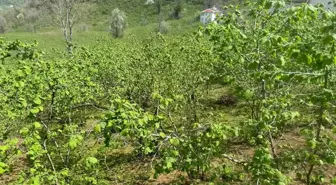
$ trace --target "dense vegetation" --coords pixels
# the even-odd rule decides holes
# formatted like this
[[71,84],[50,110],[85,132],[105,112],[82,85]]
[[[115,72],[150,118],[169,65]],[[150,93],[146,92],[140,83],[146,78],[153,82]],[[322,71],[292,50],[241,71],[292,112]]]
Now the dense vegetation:
[[305,184],[336,184],[336,177],[336,99],[335,95],[336,87],[336,13],[319,6],[305,4],[285,8],[285,2],[281,0],[259,0],[240,6],[227,6],[227,14],[211,24],[183,36],[165,36],[156,32],[146,39],[129,38],[130,42],[120,39],[102,38],[89,46],[74,47],[72,53],[52,52],[41,52],[37,47],[37,43],[31,44],[0,38],[0,57],[2,64],[0,70],[0,184],[71,184],[75,185],[90,184],[255,184],[266,185]]

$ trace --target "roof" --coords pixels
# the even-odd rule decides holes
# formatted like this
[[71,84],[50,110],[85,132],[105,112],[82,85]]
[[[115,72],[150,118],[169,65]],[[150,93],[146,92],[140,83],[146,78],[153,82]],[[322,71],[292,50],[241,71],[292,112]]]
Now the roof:
[[220,11],[215,7],[211,8],[201,11],[203,12],[208,13],[219,13]]

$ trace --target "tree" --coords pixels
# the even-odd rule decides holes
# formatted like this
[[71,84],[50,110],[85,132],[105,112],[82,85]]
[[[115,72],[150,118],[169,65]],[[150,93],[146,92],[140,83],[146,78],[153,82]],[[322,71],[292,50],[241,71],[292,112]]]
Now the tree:
[[159,30],[160,30],[161,25],[160,27],[162,21],[163,21],[162,6],[162,1],[164,0],[148,0],[144,3],[147,5],[153,5],[155,6],[157,10],[158,16]]
[[6,31],[7,23],[4,17],[0,16],[0,34],[4,34]]
[[123,36],[123,33],[127,25],[127,18],[124,12],[117,8],[112,11],[111,19],[111,23],[110,28],[112,36],[116,38],[119,38]]
[[174,7],[173,16],[175,19],[179,19],[181,18],[182,8],[182,0],[176,0],[176,6]]
[[74,26],[79,20],[87,10],[87,7],[84,6],[86,1],[84,0],[48,0],[44,5],[47,11],[53,12],[52,13],[52,18],[58,26],[62,29],[64,38],[65,39],[69,55],[70,54],[72,54],[73,50],[73,30]]
[[39,11],[35,8],[30,8],[25,10],[24,15],[25,23],[29,24],[30,29],[29,30],[33,32],[36,32],[37,30],[37,26],[36,24],[40,17],[39,16]]
[[26,0],[25,3],[26,3],[26,7],[29,8],[34,8],[39,9],[43,8],[44,4],[45,6],[45,1],[39,0]]
[[162,0],[146,0],[145,4],[148,5],[154,5],[156,7],[158,15],[159,14],[161,14],[162,8]]
[[[204,7],[205,8],[210,8],[214,6],[219,7],[220,7],[224,4],[228,3],[228,0],[205,0],[203,1]],[[242,1],[244,0],[239,0],[239,3],[242,4]],[[235,1],[238,2],[238,0]]]
[[170,27],[169,23],[165,21],[162,21],[159,23],[158,32],[162,34],[167,34],[169,31]]
[[215,0],[204,0],[204,7],[206,8],[210,8],[215,5]]

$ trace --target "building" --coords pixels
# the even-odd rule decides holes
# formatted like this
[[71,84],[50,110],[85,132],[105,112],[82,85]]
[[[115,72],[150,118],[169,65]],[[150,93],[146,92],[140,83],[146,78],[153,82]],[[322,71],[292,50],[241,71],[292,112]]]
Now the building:
[[296,4],[301,3],[307,3],[313,5],[321,4],[325,6],[324,7],[327,9],[330,9],[335,10],[335,8],[332,2],[334,0],[292,0],[292,3]]
[[222,15],[221,11],[219,11],[215,6],[212,8],[207,9],[203,11],[202,11],[200,16],[200,20],[203,24],[207,24],[212,22],[215,21],[215,20],[217,16],[221,16]]
[[335,10],[335,8],[333,2],[332,4],[333,0],[309,0],[309,3],[313,5],[322,4],[323,4],[326,9],[330,9]]

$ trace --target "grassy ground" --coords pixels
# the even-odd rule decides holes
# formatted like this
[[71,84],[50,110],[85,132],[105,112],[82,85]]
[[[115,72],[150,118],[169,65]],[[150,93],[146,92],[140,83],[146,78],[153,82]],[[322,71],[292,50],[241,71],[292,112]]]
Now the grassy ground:
[[[59,51],[66,51],[65,42],[62,33],[61,29],[53,29],[55,30],[34,33],[30,32],[10,32],[0,36],[5,38],[7,40],[14,40],[18,39],[23,42],[29,43],[38,42],[38,48],[45,52],[53,52],[55,49]],[[100,39],[114,39],[107,30],[103,31],[76,31],[73,36],[73,43],[77,46],[89,46],[94,44]],[[200,24],[192,18],[190,17],[185,19],[169,21],[169,31],[167,37],[184,34],[192,33],[197,30]],[[125,34],[123,38],[120,38],[125,42],[131,42],[133,38],[141,40],[149,37],[151,33],[156,32],[158,25],[157,23],[153,23],[145,26],[141,26],[131,27],[125,30]]]

